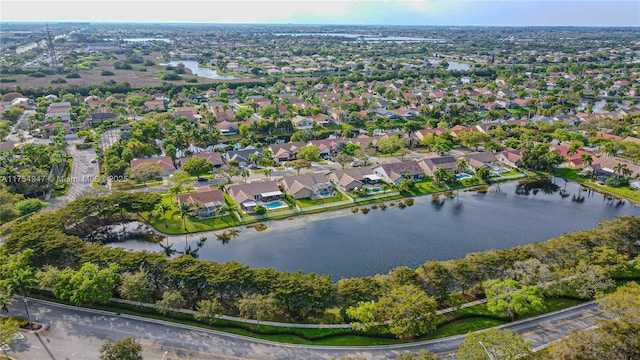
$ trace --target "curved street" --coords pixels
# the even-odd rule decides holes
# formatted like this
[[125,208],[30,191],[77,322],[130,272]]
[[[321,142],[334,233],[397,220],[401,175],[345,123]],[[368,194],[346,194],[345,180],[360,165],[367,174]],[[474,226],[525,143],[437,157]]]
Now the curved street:
[[[322,359],[339,358],[346,355],[363,357],[367,359],[393,359],[402,353],[409,351],[417,352],[423,349],[436,353],[446,359],[455,359],[455,354],[464,335],[424,342],[386,346],[358,347],[333,347],[283,344],[161,321],[61,305],[45,301],[30,299],[29,303],[33,318],[47,326],[45,330],[38,333],[24,332],[25,338],[15,342],[5,354],[17,359],[32,360],[97,359],[101,343],[108,337],[135,337],[143,346],[144,359],[162,359],[164,354],[173,359]],[[501,326],[519,333],[533,342],[533,348],[541,348],[565,335],[574,328],[588,328],[594,326],[595,320],[607,318],[593,301],[575,307]],[[16,298],[9,310],[12,315],[25,316],[23,302]]]

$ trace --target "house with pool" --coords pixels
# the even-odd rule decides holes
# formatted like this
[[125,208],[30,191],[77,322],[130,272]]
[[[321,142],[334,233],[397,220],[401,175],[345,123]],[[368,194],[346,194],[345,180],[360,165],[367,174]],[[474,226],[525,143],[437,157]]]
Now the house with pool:
[[265,207],[270,210],[286,207],[288,206],[281,200],[284,194],[280,190],[277,180],[272,180],[270,181],[259,181],[250,183],[238,184],[230,184],[225,186],[225,190],[238,205],[241,210],[246,213],[253,213],[256,207],[260,205]]
[[384,163],[372,168],[372,171],[386,181],[397,185],[404,180],[408,178],[417,181],[424,179],[425,175],[424,171],[416,161],[404,161],[402,162]]
[[206,187],[198,189],[197,193],[183,194],[177,197],[179,207],[182,203],[186,203],[197,206],[197,209],[195,215],[198,219],[203,219],[227,215],[227,213],[219,213],[218,209],[226,204],[223,192],[216,188],[211,188]]
[[356,167],[348,169],[336,170],[328,175],[329,180],[336,186],[344,191],[349,192],[358,189],[365,189],[369,192],[376,192],[380,190],[381,180],[380,176],[378,174],[374,173],[371,166],[366,166],[364,167]]
[[314,199],[321,199],[335,195],[335,187],[329,180],[326,174],[320,173],[313,173],[307,174],[283,177],[280,181],[284,191],[290,194],[295,200],[307,198]]
[[452,156],[445,156],[443,157],[438,157],[426,158],[419,161],[420,166],[427,175],[432,177],[435,172],[439,167],[443,167],[449,171],[456,172],[457,166],[457,159]]

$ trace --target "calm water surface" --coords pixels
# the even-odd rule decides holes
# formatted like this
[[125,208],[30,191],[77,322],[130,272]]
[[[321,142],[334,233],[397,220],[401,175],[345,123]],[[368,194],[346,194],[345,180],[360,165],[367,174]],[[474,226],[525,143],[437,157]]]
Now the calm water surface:
[[181,60],[179,61],[171,61],[168,65],[175,66],[181,63],[195,75],[197,76],[214,79],[234,79],[237,77],[231,76],[227,76],[219,75],[216,71],[209,68],[201,67],[198,65],[197,61],[191,61]]
[[[200,236],[205,235],[209,238],[199,252],[200,258],[222,262],[234,260],[252,267],[274,267],[280,270],[312,272],[331,275],[334,280],[344,277],[363,276],[384,273],[397,266],[404,265],[414,268],[431,259],[443,260],[464,257],[466,253],[494,249],[503,249],[517,245],[543,241],[561,234],[594,227],[599,221],[623,215],[640,215],[640,208],[623,201],[608,199],[597,193],[583,191],[577,183],[566,183],[558,178],[541,188],[520,187],[517,182],[491,186],[488,193],[460,192],[458,197],[451,199],[441,197],[436,203],[431,196],[416,198],[414,206],[403,208],[389,207],[385,210],[372,210],[367,214],[352,214],[349,209],[336,212],[311,215],[284,220],[267,222],[268,229],[262,232],[242,227],[239,236],[224,245],[211,233],[190,235],[185,238],[193,246]],[[118,244],[128,249],[159,251],[159,245],[135,240]],[[177,250],[184,249],[185,235],[168,237]]]

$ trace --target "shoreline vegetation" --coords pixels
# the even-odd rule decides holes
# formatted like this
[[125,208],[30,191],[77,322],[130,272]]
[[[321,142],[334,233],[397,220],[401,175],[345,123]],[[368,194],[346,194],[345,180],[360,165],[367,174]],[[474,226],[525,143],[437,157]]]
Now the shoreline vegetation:
[[[429,330],[416,330],[409,333],[398,333],[392,325],[395,318],[389,307],[362,330],[349,329],[338,331],[316,330],[306,337],[326,339],[330,345],[354,344],[353,337],[366,339],[355,341],[358,345],[379,344],[381,337],[386,342],[409,341],[438,337],[440,328],[447,328],[447,334],[463,333],[497,325],[496,321],[506,322],[576,303],[557,300],[564,298],[586,301],[615,285],[614,279],[638,280],[640,273],[627,262],[639,254],[636,235],[640,230],[640,217],[625,216],[603,221],[594,229],[565,234],[542,243],[529,244],[502,250],[490,250],[447,261],[427,261],[416,269],[399,266],[387,273],[366,277],[332,280],[330,276],[298,272],[292,273],[266,268],[254,269],[236,262],[219,263],[201,260],[187,251],[172,259],[167,254],[125,250],[85,242],[79,236],[106,219],[125,211],[131,213],[152,209],[160,198],[155,194],[117,192],[109,196],[76,200],[60,210],[43,212],[14,225],[0,248],[0,258],[14,257],[15,261],[1,262],[3,267],[25,267],[37,280],[37,285],[51,287],[56,298],[79,305],[98,306],[113,297],[125,298],[136,303],[153,303],[160,315],[182,320],[177,309],[188,309],[198,313],[212,302],[217,304],[212,316],[199,317],[200,322],[217,324],[217,314],[256,319],[256,314],[243,310],[249,304],[260,303],[270,309],[257,319],[301,323],[362,323],[354,309],[367,305],[377,307],[387,303],[389,296],[394,296],[399,306],[421,306],[404,297],[403,292],[417,292],[432,305],[418,312],[431,313]],[[494,309],[490,302],[461,310],[460,316],[441,318],[434,310],[454,307],[489,296],[485,289],[493,279],[511,279],[526,288],[536,287],[541,297],[542,307],[511,315]],[[97,293],[83,293],[83,287],[78,288],[66,277],[110,284]],[[278,342],[305,336],[288,334],[280,340],[281,331],[276,331]],[[387,325],[373,326],[380,321],[392,321]],[[111,207],[114,202],[120,205],[121,209]]]

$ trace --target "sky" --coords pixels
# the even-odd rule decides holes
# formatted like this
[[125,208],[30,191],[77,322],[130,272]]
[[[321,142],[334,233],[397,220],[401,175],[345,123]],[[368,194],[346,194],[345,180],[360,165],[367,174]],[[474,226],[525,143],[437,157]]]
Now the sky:
[[253,23],[282,24],[431,25],[529,26],[640,26],[640,0],[429,0],[304,0],[290,1],[246,0],[133,0],[129,1],[81,0],[58,1],[54,0],[0,0],[0,23],[8,21],[28,21],[129,22],[144,22]]

